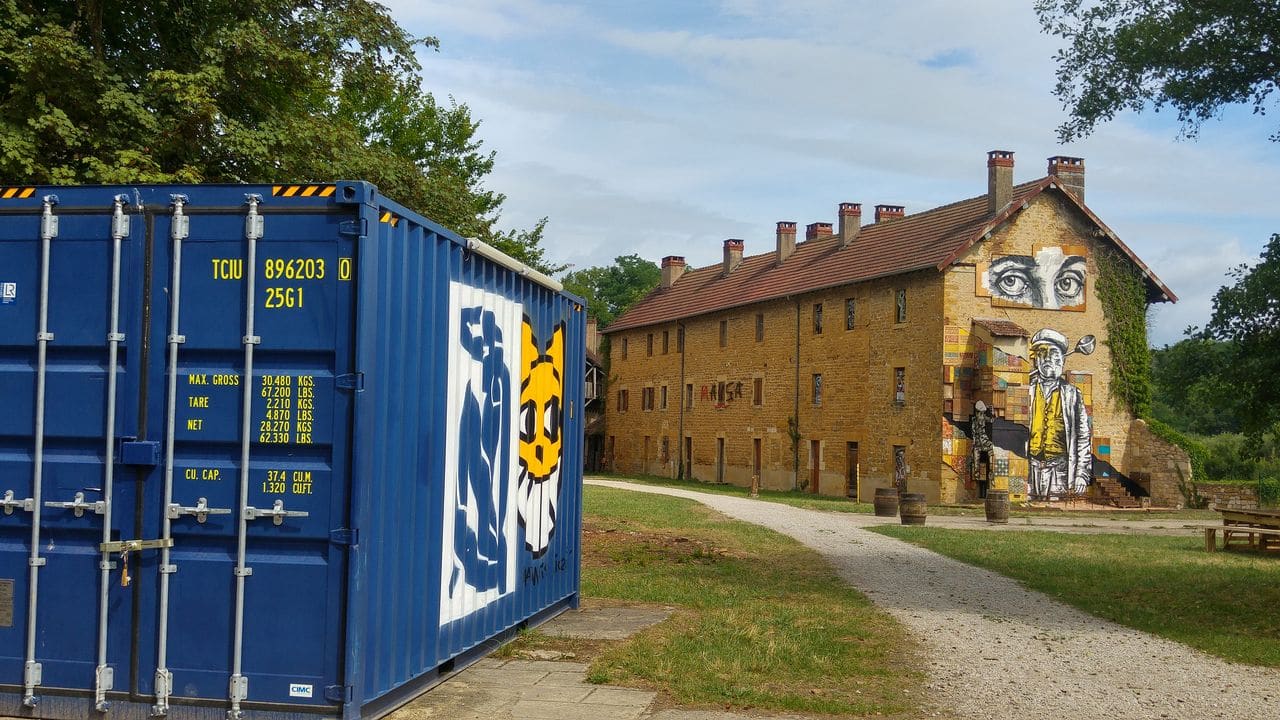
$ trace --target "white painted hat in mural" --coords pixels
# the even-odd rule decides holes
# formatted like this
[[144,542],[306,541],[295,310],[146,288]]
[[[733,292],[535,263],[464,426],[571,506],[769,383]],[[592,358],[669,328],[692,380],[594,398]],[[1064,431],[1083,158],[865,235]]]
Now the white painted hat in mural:
[[1063,353],[1067,353],[1068,345],[1067,340],[1065,336],[1057,331],[1049,328],[1044,328],[1033,335],[1030,341],[1030,346],[1034,348],[1039,345],[1052,344],[1058,346]]

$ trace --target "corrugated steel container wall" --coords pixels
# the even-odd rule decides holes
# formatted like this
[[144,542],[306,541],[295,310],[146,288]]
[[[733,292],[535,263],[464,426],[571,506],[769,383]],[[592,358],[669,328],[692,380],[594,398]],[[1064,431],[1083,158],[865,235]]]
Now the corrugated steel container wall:
[[[223,718],[230,706],[250,717],[377,717],[479,656],[516,630],[577,604],[579,573],[585,325],[581,300],[511,270],[512,265],[379,195],[365,182],[315,185],[0,189],[0,392],[7,404],[0,432],[0,714],[36,714],[50,718],[80,718],[105,707],[112,717],[145,718],[166,696],[174,718]],[[56,193],[59,228],[42,244],[42,197]],[[110,507],[111,540],[143,539],[142,546],[101,553],[104,509]],[[262,238],[247,242],[248,194],[261,195]],[[38,289],[48,268],[48,339],[39,342]],[[109,376],[117,377],[112,450],[106,443]],[[110,325],[112,277],[120,288],[117,326]],[[120,272],[112,274],[113,234],[120,239]],[[40,605],[29,603],[30,578],[40,579]],[[181,222],[170,195],[186,196]],[[37,371],[41,344],[47,352],[46,370]],[[248,279],[255,281],[252,307],[246,300]],[[126,229],[112,215],[132,218]]]
[[[348,651],[375,645],[377,652],[364,652],[364,673],[354,679],[356,692],[381,708],[402,699],[397,690],[428,673],[454,669],[450,662],[565,601],[576,602],[580,552],[582,399],[585,349],[585,311],[578,300],[529,281],[466,250],[449,232],[383,197],[373,199],[378,241],[362,245],[359,257],[360,284],[378,292],[361,294],[357,326],[357,366],[368,368],[357,404],[353,512],[363,530],[349,594],[368,611],[348,632]],[[539,366],[553,365],[561,376],[562,456],[551,478],[523,480],[519,458],[490,459],[513,469],[506,477],[512,493],[549,483],[558,483],[555,525],[547,546],[530,547],[521,512],[489,513],[508,525],[482,527],[481,509],[470,507],[477,533],[446,525],[451,508],[466,508],[461,456],[482,450],[451,401],[465,393],[468,380],[484,380],[483,358],[469,357],[460,334],[469,324],[478,324],[516,362],[506,362],[505,392],[515,401],[532,365],[556,342],[560,349]],[[486,590],[457,590],[483,587],[452,576],[485,563],[501,571]],[[516,452],[520,416],[504,412],[509,452]],[[360,480],[385,477],[416,478],[394,488]],[[485,530],[491,531],[488,551],[501,551],[497,558],[485,553]],[[524,344],[526,324],[538,358]],[[406,356],[420,358],[417,364],[400,362]],[[443,513],[423,512],[423,508],[445,508]]]

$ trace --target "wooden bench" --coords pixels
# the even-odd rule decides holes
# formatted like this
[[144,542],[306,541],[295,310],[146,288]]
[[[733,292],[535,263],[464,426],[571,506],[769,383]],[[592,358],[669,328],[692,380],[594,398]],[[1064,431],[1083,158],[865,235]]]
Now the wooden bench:
[[[1216,550],[1216,534],[1220,529],[1223,534],[1223,550],[1232,548],[1232,535],[1247,536],[1246,540],[1237,544],[1259,549],[1266,550],[1270,544],[1269,537],[1280,538],[1280,528],[1271,528],[1242,525],[1225,525],[1221,526],[1205,526],[1205,542],[1207,551],[1212,552]],[[1280,544],[1279,539],[1276,544]]]

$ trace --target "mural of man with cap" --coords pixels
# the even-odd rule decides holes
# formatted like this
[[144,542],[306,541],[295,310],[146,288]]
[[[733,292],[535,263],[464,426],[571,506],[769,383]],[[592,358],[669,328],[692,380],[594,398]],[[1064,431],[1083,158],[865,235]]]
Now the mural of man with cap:
[[[1028,456],[1030,467],[1029,490],[1032,497],[1038,499],[1060,498],[1064,493],[1083,493],[1091,479],[1092,465],[1090,423],[1081,393],[1063,377],[1064,359],[1069,354],[1066,336],[1052,329],[1044,328],[1031,337],[1030,348],[1033,364],[1031,379],[1033,394]],[[1086,354],[1092,351],[1092,336],[1082,339],[1081,348]]]

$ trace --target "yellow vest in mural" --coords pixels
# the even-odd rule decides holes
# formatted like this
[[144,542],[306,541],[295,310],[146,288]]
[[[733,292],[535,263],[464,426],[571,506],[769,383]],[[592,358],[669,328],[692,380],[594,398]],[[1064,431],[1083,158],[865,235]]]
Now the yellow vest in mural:
[[1066,452],[1065,444],[1066,436],[1061,407],[1061,392],[1056,388],[1052,391],[1047,401],[1042,392],[1037,388],[1034,393],[1029,453],[1031,457],[1040,460],[1062,457]]

